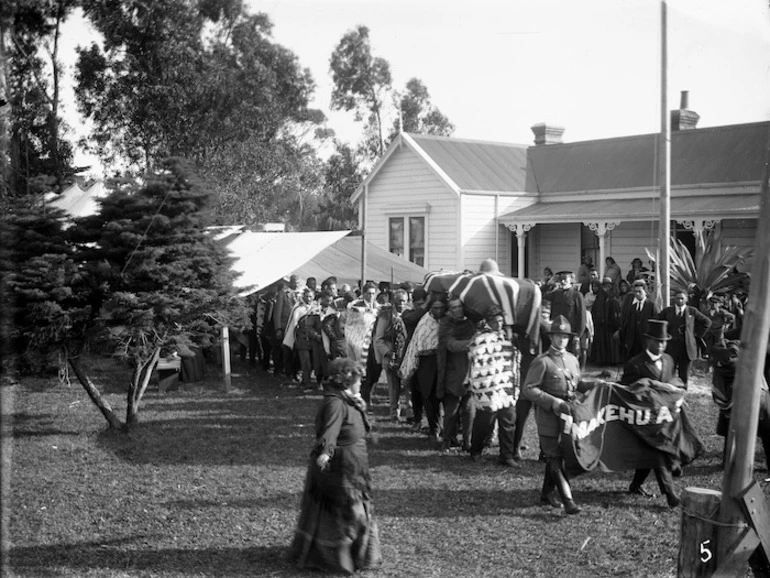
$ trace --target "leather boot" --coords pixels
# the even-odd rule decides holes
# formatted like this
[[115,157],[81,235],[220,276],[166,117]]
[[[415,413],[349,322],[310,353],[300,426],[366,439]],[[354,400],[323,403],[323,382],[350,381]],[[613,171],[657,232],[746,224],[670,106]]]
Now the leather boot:
[[575,503],[572,498],[571,488],[567,479],[561,467],[560,460],[549,460],[549,467],[552,478],[564,506],[566,514],[578,514],[581,510]]
[[541,505],[548,505],[554,508],[561,508],[562,504],[556,496],[555,487],[552,477],[550,473],[550,468],[546,466],[544,474],[543,484],[541,492],[540,501]]

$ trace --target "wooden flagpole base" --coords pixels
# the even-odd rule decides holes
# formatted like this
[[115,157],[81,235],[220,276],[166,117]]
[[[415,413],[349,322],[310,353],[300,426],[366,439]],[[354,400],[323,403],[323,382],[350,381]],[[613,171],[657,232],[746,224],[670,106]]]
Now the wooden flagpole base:
[[689,487],[682,492],[681,538],[678,562],[678,577],[689,578],[711,576],[716,568],[716,527],[713,523],[717,521],[721,499],[721,492],[709,489]]

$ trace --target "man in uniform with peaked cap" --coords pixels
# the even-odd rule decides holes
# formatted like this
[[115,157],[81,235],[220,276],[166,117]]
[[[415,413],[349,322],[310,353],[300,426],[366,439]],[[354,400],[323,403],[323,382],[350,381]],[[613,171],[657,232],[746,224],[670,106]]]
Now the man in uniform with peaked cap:
[[[575,335],[569,322],[565,317],[560,315],[553,320],[548,332],[551,340],[551,345],[548,351],[535,358],[530,367],[521,392],[536,405],[536,420],[542,453],[546,459],[546,466],[540,500],[542,504],[560,508],[562,503],[567,514],[578,514],[581,510],[573,500],[570,485],[564,469],[564,455],[561,442],[563,424],[561,414],[570,414],[571,410],[568,402],[574,399],[578,390],[581,375],[579,362],[576,356],[567,351],[567,344]],[[554,494],[555,489],[558,493],[561,504]]]

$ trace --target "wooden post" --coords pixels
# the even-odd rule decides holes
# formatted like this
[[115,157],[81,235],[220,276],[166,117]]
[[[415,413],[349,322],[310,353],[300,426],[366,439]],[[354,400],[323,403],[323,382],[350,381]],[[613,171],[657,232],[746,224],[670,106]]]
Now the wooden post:
[[682,493],[681,540],[678,561],[678,570],[677,577],[682,578],[691,578],[707,576],[711,576],[716,568],[716,528],[714,523],[717,519],[721,497],[721,492],[707,489],[688,487]]
[[229,392],[231,385],[230,349],[229,344],[229,329],[227,326],[223,326],[221,330],[222,344],[222,361],[224,381],[224,391]]
[[[770,207],[768,182],[770,159],[770,131],[766,147],[763,172],[760,190],[760,205],[750,291],[741,336],[741,341],[732,399],[731,419],[727,439],[727,449],[722,486],[722,500],[720,510],[720,526],[718,534],[718,561],[720,566],[730,553],[730,549],[738,540],[746,522],[739,499],[751,483],[752,477],[758,420],[759,399],[770,328],[770,253],[767,249],[770,245]],[[747,556],[736,564],[734,575],[745,575],[745,564]]]

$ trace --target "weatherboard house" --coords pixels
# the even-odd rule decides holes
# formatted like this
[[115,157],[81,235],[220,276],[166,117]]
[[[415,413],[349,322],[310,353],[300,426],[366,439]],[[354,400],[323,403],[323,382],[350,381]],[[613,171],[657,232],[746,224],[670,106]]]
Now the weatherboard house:
[[[475,141],[454,138],[402,133],[395,139],[351,197],[359,211],[359,223],[369,241],[432,271],[476,269],[484,258],[496,258],[502,272],[518,277],[538,278],[546,265],[554,271],[576,269],[584,253],[603,267],[605,256],[612,256],[625,273],[634,257],[647,261],[645,249],[656,252],[660,209],[658,134],[648,134],[571,143],[562,143],[563,128],[540,124],[532,127],[536,139],[533,146]],[[721,228],[723,244],[753,247],[756,232],[762,171],[770,126],[768,122],[701,128],[695,128],[699,116],[684,107],[672,112],[670,214],[672,235],[694,250],[694,231]]]

